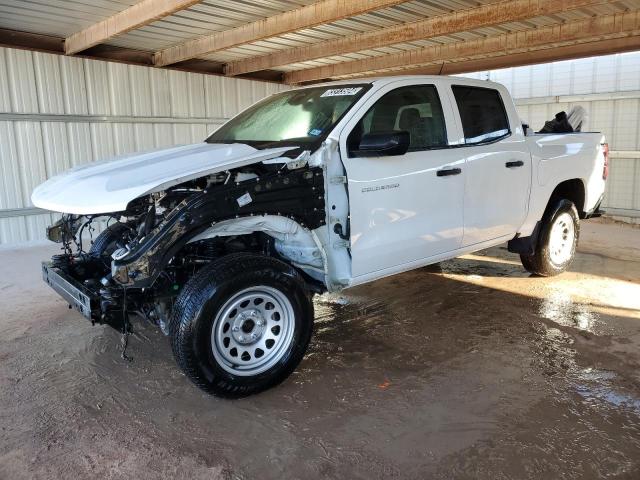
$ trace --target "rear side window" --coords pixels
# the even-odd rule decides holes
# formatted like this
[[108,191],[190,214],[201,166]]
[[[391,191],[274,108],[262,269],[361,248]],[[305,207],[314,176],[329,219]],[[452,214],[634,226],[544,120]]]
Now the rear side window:
[[496,140],[509,134],[510,130],[505,108],[498,90],[478,87],[460,86],[453,86],[452,88],[460,114],[466,144],[474,144]]
[[418,86],[401,87],[386,94],[377,101],[354,128],[350,134],[347,141],[350,149],[357,148],[363,135],[374,133],[383,133],[397,131],[408,131],[410,135],[410,151],[416,151],[447,146],[447,141],[444,116],[436,88],[431,85],[416,85]]

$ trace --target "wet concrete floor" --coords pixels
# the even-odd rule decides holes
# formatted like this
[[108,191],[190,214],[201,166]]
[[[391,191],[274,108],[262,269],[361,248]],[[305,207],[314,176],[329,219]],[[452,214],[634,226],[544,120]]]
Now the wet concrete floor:
[[130,344],[131,363],[120,359],[120,337],[111,329],[89,325],[39,280],[39,261],[55,250],[50,246],[0,250],[0,478],[189,478],[302,478],[531,479],[640,478],[640,229],[620,225],[584,222],[580,252],[570,272],[553,279],[532,278],[522,269],[516,256],[499,247],[316,299],[316,331],[308,354],[294,374],[280,386],[254,397],[230,401],[207,396],[189,383],[176,367],[166,338],[150,326],[140,326]]

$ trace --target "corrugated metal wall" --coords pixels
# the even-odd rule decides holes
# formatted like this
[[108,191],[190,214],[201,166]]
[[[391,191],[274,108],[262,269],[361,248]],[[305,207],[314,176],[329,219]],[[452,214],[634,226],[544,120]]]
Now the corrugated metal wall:
[[605,133],[612,152],[610,175],[604,203],[607,211],[626,220],[640,222],[640,52],[558,62],[547,64],[480,72],[464,76],[490,80],[502,83],[509,89],[516,102],[521,118],[537,131],[559,111],[569,109],[574,105],[582,105],[589,114],[586,129]]
[[[72,166],[120,154],[163,146],[201,141],[212,130],[240,110],[263,97],[287,87],[272,84],[66,57],[0,47],[0,244],[42,239],[46,227],[53,220],[49,214],[33,214],[29,198],[32,189],[47,178]],[[640,52],[475,73],[468,76],[493,80],[505,84],[516,100],[522,118],[537,130],[558,111],[579,103],[589,111],[588,129],[604,131],[612,149],[611,174],[605,202],[608,210],[622,217],[640,217]]]
[[44,238],[45,227],[53,221],[50,214],[34,214],[29,196],[33,188],[47,178],[75,165],[130,152],[165,146],[203,141],[208,133],[242,109],[262,98],[287,87],[267,83],[81,59],[0,47],[0,244],[17,243]]

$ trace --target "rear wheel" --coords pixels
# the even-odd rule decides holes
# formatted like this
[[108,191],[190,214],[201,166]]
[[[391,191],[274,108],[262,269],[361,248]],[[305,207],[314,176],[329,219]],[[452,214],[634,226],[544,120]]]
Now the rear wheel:
[[552,276],[557,275],[565,271],[573,260],[579,237],[579,217],[575,206],[570,200],[562,199],[545,216],[534,255],[520,255],[523,266],[532,273],[543,276]]
[[292,266],[275,259],[255,254],[242,253],[227,256],[200,270],[185,286],[175,304],[170,330],[174,355],[179,365],[190,379],[203,390],[220,396],[235,397],[244,396],[262,391],[282,381],[292,372],[302,359],[310,339],[313,322],[313,307],[310,294],[302,277]]

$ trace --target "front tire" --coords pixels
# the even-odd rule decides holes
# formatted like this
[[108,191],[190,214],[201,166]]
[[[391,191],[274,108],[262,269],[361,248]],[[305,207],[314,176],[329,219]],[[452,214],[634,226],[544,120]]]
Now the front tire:
[[580,231],[579,216],[575,206],[570,200],[562,199],[545,215],[534,255],[520,255],[523,266],[531,273],[542,276],[554,276],[566,271],[574,258]]
[[207,392],[226,397],[241,397],[267,389],[283,381],[297,366],[303,357],[311,337],[313,325],[313,307],[311,296],[301,275],[291,266],[276,259],[257,254],[241,253],[226,256],[200,270],[186,285],[176,301],[170,326],[173,353],[179,366],[194,383]]

